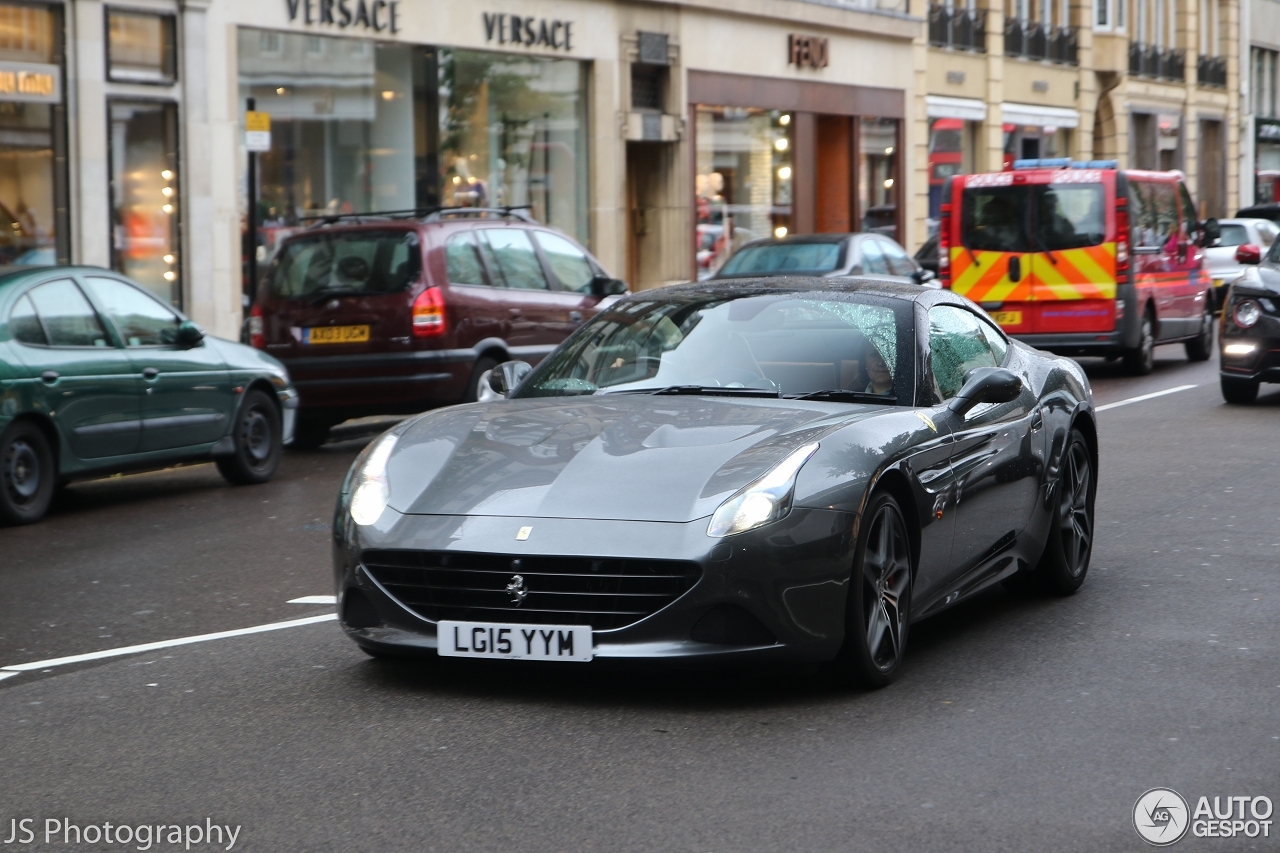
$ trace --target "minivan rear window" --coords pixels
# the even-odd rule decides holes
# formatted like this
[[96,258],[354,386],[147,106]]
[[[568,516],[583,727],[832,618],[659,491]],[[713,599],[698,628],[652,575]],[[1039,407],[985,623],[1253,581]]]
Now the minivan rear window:
[[417,233],[401,231],[361,231],[346,233],[324,233],[299,237],[288,241],[274,260],[269,272],[269,292],[277,297],[293,298],[332,294],[360,295],[398,292],[419,277],[421,258]]
[[1027,232],[1029,200],[1029,186],[1022,185],[967,188],[963,192],[961,223],[961,244],[969,249],[1002,252],[1028,252],[1030,248]]
[[1010,252],[1056,251],[1100,245],[1105,239],[1105,191],[1101,184],[1060,183],[1048,184],[965,188],[963,195],[961,221],[961,244],[975,250]]

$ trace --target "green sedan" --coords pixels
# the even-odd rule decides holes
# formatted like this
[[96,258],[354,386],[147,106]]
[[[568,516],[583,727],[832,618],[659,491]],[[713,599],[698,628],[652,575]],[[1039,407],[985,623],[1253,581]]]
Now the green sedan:
[[45,514],[57,486],[73,479],[207,460],[215,461],[223,477],[234,485],[268,482],[278,468],[282,446],[291,440],[298,398],[284,367],[275,359],[247,346],[206,336],[198,326],[124,277],[98,267],[0,268],[0,524],[33,523]]

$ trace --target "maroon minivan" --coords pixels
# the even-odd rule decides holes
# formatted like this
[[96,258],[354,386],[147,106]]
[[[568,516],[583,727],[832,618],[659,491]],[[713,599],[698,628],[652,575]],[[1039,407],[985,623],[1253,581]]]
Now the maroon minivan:
[[314,447],[324,442],[331,426],[354,416],[416,412],[435,406],[476,400],[480,377],[497,364],[514,358],[535,364],[596,312],[602,298],[626,292],[626,284],[609,276],[587,250],[562,233],[532,221],[522,210],[463,208],[436,211],[426,216],[365,215],[329,218],[284,240],[262,277],[248,324],[250,343],[284,362],[301,397],[294,447]]

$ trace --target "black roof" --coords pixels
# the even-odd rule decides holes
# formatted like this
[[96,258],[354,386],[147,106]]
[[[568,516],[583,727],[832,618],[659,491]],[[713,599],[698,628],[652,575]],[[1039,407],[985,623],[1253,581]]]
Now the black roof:
[[964,301],[950,292],[884,278],[843,276],[831,277],[797,275],[748,278],[711,279],[636,292],[623,299],[664,299],[681,300],[688,299],[795,293],[827,292],[835,294],[852,294],[863,293],[874,296],[906,299],[910,301],[949,301],[960,303]]

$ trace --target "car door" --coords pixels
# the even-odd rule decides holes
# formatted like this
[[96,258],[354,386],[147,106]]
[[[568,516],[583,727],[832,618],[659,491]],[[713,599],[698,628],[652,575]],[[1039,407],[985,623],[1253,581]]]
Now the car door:
[[1198,214],[1185,184],[1180,181],[1176,184],[1179,202],[1180,216],[1177,247],[1174,262],[1178,275],[1175,280],[1178,291],[1177,295],[1179,316],[1184,320],[1183,334],[1194,334],[1200,327],[1206,309],[1205,298],[1212,285],[1204,269],[1204,252],[1201,246]]
[[1144,284],[1151,289],[1156,310],[1157,340],[1181,337],[1186,324],[1183,308],[1179,300],[1181,295],[1180,276],[1176,268],[1179,237],[1179,219],[1177,198],[1173,183],[1166,181],[1134,182],[1144,192],[1144,224],[1140,238],[1134,249],[1137,273],[1141,277],[1140,286]]
[[[1033,434],[1043,434],[1042,419],[1034,392],[1024,384],[1023,392],[1012,402],[1001,404],[980,404],[961,418],[953,416],[951,458],[956,485],[955,526],[951,565],[956,576],[986,566],[995,555],[1012,546],[1025,526],[1036,498],[1037,484],[1035,466],[1030,464]],[[958,394],[967,372],[975,368],[1001,366],[1010,359],[1009,344],[994,327],[964,307],[950,305],[937,305],[929,313],[930,368],[940,398],[945,402]]]
[[188,348],[177,347],[174,342],[181,318],[166,305],[134,285],[107,276],[84,276],[85,285],[123,343],[134,371],[140,376],[144,389],[141,401],[142,431],[139,450],[145,452],[185,447],[215,442],[227,433],[234,406],[228,371],[213,347],[204,341]]
[[20,358],[38,385],[38,394],[70,450],[79,459],[92,460],[131,454],[138,450],[141,431],[140,412],[141,381],[124,350],[110,337],[99,316],[74,280],[61,278],[32,287],[17,301],[9,319]]
[[481,229],[476,234],[494,280],[506,288],[503,294],[510,320],[510,330],[507,337],[508,346],[512,355],[535,364],[564,338],[557,327],[558,313],[563,307],[552,293],[551,285],[527,229],[514,226]]

